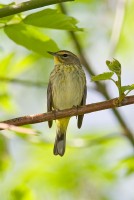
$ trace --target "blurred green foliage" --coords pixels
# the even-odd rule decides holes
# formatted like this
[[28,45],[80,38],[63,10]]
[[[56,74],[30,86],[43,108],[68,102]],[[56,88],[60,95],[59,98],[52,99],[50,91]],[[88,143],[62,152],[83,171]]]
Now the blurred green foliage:
[[[81,200],[133,200],[134,198],[132,181],[134,170],[134,162],[133,149],[127,140],[119,134],[121,131],[116,122],[112,128],[105,121],[110,117],[102,114],[98,121],[94,118],[96,114],[90,118],[90,123],[95,121],[95,127],[92,132],[92,125],[87,121],[87,129],[85,123],[80,131],[81,135],[76,134],[72,135],[68,134],[67,141],[67,150],[64,157],[57,157],[53,156],[52,152],[55,129],[49,130],[44,122],[41,128],[40,125],[30,126],[37,129],[42,133],[38,136],[32,136],[24,137],[9,131],[1,131],[0,138],[0,198],[3,200],[48,200],[52,199],[63,200],[72,200],[76,199]],[[109,42],[113,27],[116,4],[116,1],[104,0],[100,1],[96,0],[75,0],[77,1],[65,4],[70,12],[70,16],[61,13],[56,5],[48,9],[40,9],[0,19],[0,34],[1,38],[0,49],[0,121],[19,116],[33,113],[45,112],[46,106],[46,83],[53,66],[53,63],[46,51],[56,51],[59,49],[66,49],[76,51],[72,41],[68,36],[66,31],[75,31],[84,49],[85,55],[95,63],[97,74],[102,73],[104,63],[108,56],[109,46]],[[133,13],[134,2],[131,0],[126,3],[124,21],[121,33],[115,49],[115,56],[126,63],[127,71],[131,70],[134,63],[133,58],[134,47],[133,42],[134,31],[133,27],[134,11]],[[10,81],[2,81],[3,77],[12,79],[12,78],[35,81],[39,82],[44,80],[44,90],[41,88],[29,88],[17,85],[17,82],[12,85]],[[108,72],[98,77],[96,81],[110,79],[114,73]],[[123,91],[133,90],[133,84],[121,87]],[[102,117],[105,124],[103,128],[98,125]],[[71,124],[68,132],[74,131]],[[91,97],[94,91],[89,91]],[[115,133],[115,135],[110,137],[110,133]],[[134,106],[131,106],[131,113],[133,114],[132,110]],[[114,121],[111,117],[110,124]],[[54,134],[48,134],[52,131]],[[123,189],[125,184],[125,190]]]
[[[71,199],[98,199],[100,195],[102,200],[106,195],[103,188],[113,185],[117,178],[117,174],[114,168],[113,160],[109,156],[112,152],[112,147],[119,142],[115,137],[115,141],[105,141],[102,146],[99,142],[96,146],[78,147],[74,147],[68,146],[67,151],[65,156],[61,158],[52,156],[52,146],[47,143],[42,143],[36,141],[29,143],[29,141],[23,141],[23,144],[21,144],[21,152],[19,155],[19,160],[15,158],[13,163],[11,167],[6,171],[6,179],[0,184],[1,188],[1,195],[6,199],[44,199],[60,199],[64,198]],[[87,135],[86,139],[93,142],[92,136]],[[8,185],[7,189],[4,185]],[[106,160],[108,161],[106,165]]]

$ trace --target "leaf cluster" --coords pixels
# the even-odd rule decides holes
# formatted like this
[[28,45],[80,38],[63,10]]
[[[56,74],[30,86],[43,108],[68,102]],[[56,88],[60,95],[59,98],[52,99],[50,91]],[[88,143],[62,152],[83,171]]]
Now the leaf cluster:
[[[121,81],[122,83],[121,78],[121,65],[119,61],[115,59],[112,61],[107,60],[106,63],[106,64],[108,68],[111,72],[105,72],[101,74],[94,76],[92,76],[91,80],[94,81],[100,81],[111,80],[116,86],[118,90],[119,94],[119,103],[121,103],[121,102],[124,98],[126,96],[133,90],[134,90],[134,84],[125,86],[122,86]],[[117,78],[116,80],[112,78],[114,74],[115,76],[116,74]]]
[[46,52],[50,50],[52,51],[56,51],[59,49],[57,45],[54,40],[44,33],[40,28],[45,28],[63,30],[76,31],[80,31],[83,29],[76,27],[77,22],[78,21],[74,18],[61,13],[59,10],[55,9],[45,9],[40,11],[30,14],[26,16],[20,14],[12,17],[8,17],[2,18],[0,20],[0,24],[1,28],[3,28],[7,36],[16,43],[26,48],[43,56],[47,57],[51,56]]

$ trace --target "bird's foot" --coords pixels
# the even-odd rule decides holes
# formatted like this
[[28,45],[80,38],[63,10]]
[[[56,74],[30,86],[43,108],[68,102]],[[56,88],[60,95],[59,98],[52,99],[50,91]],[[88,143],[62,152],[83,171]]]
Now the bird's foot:
[[55,110],[52,110],[53,115],[54,113],[54,120],[56,120],[56,116],[57,118],[56,113],[56,112],[60,110],[58,109],[53,109]]
[[73,105],[73,108],[76,108],[76,114],[77,112],[76,116],[76,120],[78,116],[78,110],[79,106],[77,105],[78,106]]

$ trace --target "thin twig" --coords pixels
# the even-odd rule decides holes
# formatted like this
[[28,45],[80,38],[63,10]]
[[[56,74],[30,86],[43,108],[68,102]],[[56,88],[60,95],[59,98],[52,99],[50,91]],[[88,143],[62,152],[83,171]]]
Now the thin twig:
[[25,2],[15,5],[11,5],[5,6],[5,7],[0,9],[0,18],[1,18],[15,14],[17,14],[25,11],[34,9],[50,5],[69,1],[75,1],[73,0],[30,0],[26,2]]
[[0,129],[3,130],[9,130],[21,133],[30,135],[34,135],[38,133],[34,130],[29,128],[19,127],[17,127],[17,126],[5,123],[0,123]]
[[40,87],[44,88],[48,83],[42,82],[38,82],[26,80],[23,80],[14,78],[4,77],[0,77],[0,82],[5,82],[16,83],[22,85],[29,86],[30,87],[35,86],[36,87]]
[[[36,83],[36,81],[26,80],[19,79],[15,78],[3,77],[0,76],[0,82],[6,82],[20,85],[25,86],[32,87],[43,88],[43,89],[47,87],[48,85],[48,83],[46,82],[37,81]],[[87,89],[90,90],[88,89],[92,90],[96,90],[96,88],[94,87],[89,87],[87,84]]]
[[[131,96],[125,97],[123,101],[122,101],[120,105],[117,104],[118,100],[118,98],[112,99],[110,100],[97,103],[90,104],[83,106],[80,107],[76,109],[76,108],[67,109],[65,110],[52,112],[44,113],[33,115],[25,116],[12,119],[1,122],[13,125],[18,126],[29,124],[33,124],[48,121],[63,118],[68,117],[85,114],[98,111],[104,110],[112,108],[124,106],[132,104],[134,104],[134,95]],[[124,134],[131,142],[134,146],[134,136],[132,135],[126,134],[127,132],[124,133]]]

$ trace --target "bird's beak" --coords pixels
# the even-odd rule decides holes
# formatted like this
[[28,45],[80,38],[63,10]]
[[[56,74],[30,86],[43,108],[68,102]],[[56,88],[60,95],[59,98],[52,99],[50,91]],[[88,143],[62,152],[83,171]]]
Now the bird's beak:
[[55,53],[57,52],[53,52],[47,51],[48,53],[54,56],[58,55]]

